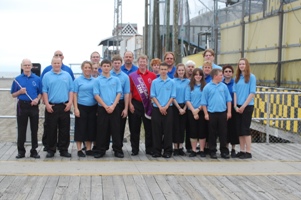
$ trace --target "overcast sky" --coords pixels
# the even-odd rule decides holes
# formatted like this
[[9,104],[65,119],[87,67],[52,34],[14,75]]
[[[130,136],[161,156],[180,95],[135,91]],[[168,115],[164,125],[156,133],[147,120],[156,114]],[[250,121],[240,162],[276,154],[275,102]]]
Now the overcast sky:
[[[42,68],[50,64],[54,51],[59,50],[63,52],[65,57],[64,64],[76,63],[80,63],[85,60],[88,60],[90,55],[93,51],[97,51],[101,52],[101,47],[97,46],[101,40],[111,36],[112,34],[114,14],[114,0],[33,0],[0,0],[0,71],[19,71],[21,62],[23,58],[29,58],[33,62],[41,63]],[[123,23],[138,23],[138,33],[142,34],[142,28],[144,25],[144,0],[123,0]]]
[[[33,62],[42,64],[42,69],[50,64],[54,51],[61,50],[64,54],[65,58],[63,62],[68,65],[71,63],[80,63],[85,60],[89,59],[90,54],[94,51],[102,52],[102,47],[98,45],[100,41],[111,36],[113,27],[114,17],[114,0],[0,0],[0,73],[4,71],[14,71],[19,72],[20,68],[20,64],[23,58],[29,58]],[[143,34],[142,29],[144,25],[144,0],[122,0],[123,10],[123,14],[122,19],[123,23],[138,23],[138,33]],[[198,11],[204,9],[199,0],[189,0],[190,4],[190,16],[194,17]],[[209,7],[213,6],[212,0],[203,0]]]

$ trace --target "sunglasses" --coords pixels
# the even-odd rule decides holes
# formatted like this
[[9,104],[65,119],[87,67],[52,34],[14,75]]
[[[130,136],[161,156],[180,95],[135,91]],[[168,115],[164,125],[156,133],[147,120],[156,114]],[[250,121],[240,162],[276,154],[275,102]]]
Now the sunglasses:
[[228,73],[232,73],[232,71],[230,70],[226,70],[223,72]]

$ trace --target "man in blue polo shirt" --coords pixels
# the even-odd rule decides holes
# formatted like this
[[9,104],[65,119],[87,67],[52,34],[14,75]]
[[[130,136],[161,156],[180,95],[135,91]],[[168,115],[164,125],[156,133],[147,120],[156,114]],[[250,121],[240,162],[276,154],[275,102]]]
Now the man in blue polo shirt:
[[30,118],[31,138],[32,147],[30,151],[30,157],[36,158],[40,158],[36,150],[38,146],[37,137],[39,117],[39,101],[41,98],[42,86],[40,78],[31,72],[32,66],[32,62],[28,59],[23,59],[21,66],[23,70],[23,73],[17,77],[15,79],[12,84],[11,91],[12,97],[16,98],[18,99],[17,112],[18,136],[17,143],[18,155],[15,157],[18,159],[25,157],[25,151],[24,145],[26,138],[26,133],[28,121],[28,118]]
[[216,151],[216,140],[219,136],[221,157],[227,159],[229,158],[229,150],[227,147],[227,121],[231,116],[231,103],[232,99],[228,89],[226,85],[222,82],[223,78],[222,70],[218,69],[214,69],[211,71],[212,81],[207,83],[203,90],[203,93],[201,99],[201,104],[203,108],[205,120],[209,120],[209,141],[210,157],[213,159],[217,159]]
[[[48,127],[47,129],[47,125],[44,121],[44,129],[42,139],[42,143],[44,147],[43,151],[48,151],[47,137],[47,133]],[[68,72],[73,80],[75,79],[72,69],[69,66],[65,65],[62,63],[61,69],[64,71]],[[64,56],[62,52],[63,51],[58,50],[56,51],[55,51],[53,56],[55,57],[59,57],[63,63]],[[43,71],[41,75],[41,80],[43,79],[44,75],[48,72],[52,70],[52,65],[48,65]],[[46,110],[45,108],[45,112],[46,114]]]
[[[64,71],[68,72],[70,75],[73,81],[75,78],[72,70],[69,66],[65,65],[62,63],[61,69]],[[62,62],[63,62],[64,56],[62,52],[63,51],[58,50],[54,52],[54,56],[59,57],[60,57]],[[50,65],[46,67],[43,71],[41,75],[41,79],[43,79],[44,75],[48,72],[52,70],[52,65]]]
[[[162,145],[163,142],[163,146],[164,152],[162,156],[165,158],[170,158],[172,154],[172,115],[173,117],[172,110],[172,102],[176,95],[176,87],[174,81],[167,76],[168,70],[168,65],[165,63],[160,63],[160,76],[152,82],[150,95],[153,101],[152,120],[153,149],[154,149],[153,157],[161,157]],[[162,141],[163,137],[165,139]]]
[[[215,58],[215,52],[211,49],[206,49],[203,53],[204,62],[205,61],[210,61],[212,64],[212,69],[218,69],[222,70],[222,67],[218,65],[217,66],[214,62]],[[203,69],[201,65],[200,67],[202,69]]]
[[124,54],[124,65],[121,66],[121,71],[122,71],[128,75],[138,70],[138,67],[133,64],[134,54],[130,51],[126,51]]
[[[42,82],[43,86],[42,93],[43,91],[43,100],[45,104],[46,108],[45,115],[45,122],[47,125],[47,143],[49,146],[48,153],[46,157],[49,158],[53,157],[56,151],[57,146],[62,157],[71,157],[71,153],[68,153],[68,149],[70,142],[70,110],[72,105],[73,99],[73,81],[70,75],[66,72],[61,69],[62,62],[60,57],[53,57],[52,62],[52,70],[46,73],[43,78]],[[57,133],[57,129],[60,131]]]
[[[125,128],[127,116],[128,116],[129,94],[130,92],[130,81],[128,75],[121,71],[122,58],[118,55],[116,55],[112,58],[112,62],[113,68],[110,73],[111,73],[111,75],[116,77],[119,78],[120,82],[121,82],[122,92],[118,105],[119,109],[120,122],[120,133],[121,141],[123,141]],[[122,145],[123,147],[123,142]]]
[[122,149],[121,139],[120,134],[120,120],[118,103],[122,92],[120,80],[116,76],[111,76],[110,72],[112,68],[111,65],[111,61],[107,60],[103,60],[101,63],[102,74],[95,80],[93,87],[93,91],[94,97],[98,103],[97,120],[96,149],[94,155],[95,158],[100,158],[104,156],[106,152],[108,145],[110,135],[112,135],[112,140],[113,144],[112,146],[114,153],[115,157],[123,158],[124,156]]
[[164,61],[168,66],[168,72],[167,74],[169,78],[173,79],[174,78],[175,70],[176,72],[175,61],[175,56],[173,52],[166,52],[164,56]]

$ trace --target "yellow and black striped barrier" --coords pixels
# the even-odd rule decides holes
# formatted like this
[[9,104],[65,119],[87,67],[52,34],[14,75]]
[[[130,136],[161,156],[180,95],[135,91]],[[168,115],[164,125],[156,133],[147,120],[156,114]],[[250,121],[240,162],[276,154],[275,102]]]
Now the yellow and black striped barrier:
[[[263,122],[264,124],[268,123],[266,119],[271,119],[268,126],[273,127],[293,133],[301,134],[301,120],[300,122],[301,114],[301,93],[295,93],[297,92],[285,89],[281,89],[265,87],[257,87],[257,92],[260,92],[255,95],[254,103],[254,107],[253,118],[260,118],[264,119]],[[284,120],[276,120],[281,118],[284,118]]]

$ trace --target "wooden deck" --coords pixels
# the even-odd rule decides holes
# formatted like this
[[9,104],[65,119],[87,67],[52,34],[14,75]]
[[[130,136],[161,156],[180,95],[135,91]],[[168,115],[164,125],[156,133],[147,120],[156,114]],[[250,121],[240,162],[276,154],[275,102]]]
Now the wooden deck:
[[170,159],[154,158],[144,153],[144,149],[142,144],[139,156],[130,156],[131,150],[129,143],[125,143],[123,148],[125,155],[124,159],[115,158],[110,149],[104,158],[96,159],[92,157],[78,158],[74,142],[69,146],[73,158],[61,158],[57,153],[54,158],[49,159],[45,158],[46,152],[42,152],[42,146],[38,148],[41,158],[37,160],[28,157],[31,146],[27,146],[26,158],[19,160],[15,159],[17,152],[15,143],[3,142],[0,145],[0,199],[39,199],[43,200],[50,199],[141,199],[242,199],[301,199],[301,144],[253,144],[253,158],[248,160],[232,159],[226,160],[222,159],[214,160],[198,157],[193,158],[177,156]]

